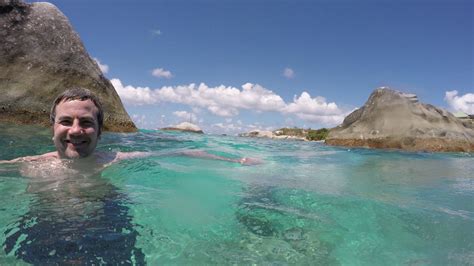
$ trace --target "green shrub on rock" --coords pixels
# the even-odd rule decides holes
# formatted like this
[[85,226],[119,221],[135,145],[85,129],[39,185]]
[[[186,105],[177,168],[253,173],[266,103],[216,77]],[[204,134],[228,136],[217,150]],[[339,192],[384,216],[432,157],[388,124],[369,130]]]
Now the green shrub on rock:
[[325,128],[320,129],[316,130],[309,129],[307,133],[306,138],[309,140],[316,141],[321,140],[325,140],[329,132],[329,130]]

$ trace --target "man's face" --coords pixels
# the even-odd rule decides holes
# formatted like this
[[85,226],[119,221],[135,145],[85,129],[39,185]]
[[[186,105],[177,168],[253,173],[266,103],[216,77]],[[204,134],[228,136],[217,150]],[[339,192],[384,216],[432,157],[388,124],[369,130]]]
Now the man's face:
[[97,119],[98,109],[90,99],[82,101],[81,100],[63,101],[56,106],[56,116],[53,127],[53,140],[59,155],[62,158],[83,158],[92,154],[96,147],[99,137],[99,127]]

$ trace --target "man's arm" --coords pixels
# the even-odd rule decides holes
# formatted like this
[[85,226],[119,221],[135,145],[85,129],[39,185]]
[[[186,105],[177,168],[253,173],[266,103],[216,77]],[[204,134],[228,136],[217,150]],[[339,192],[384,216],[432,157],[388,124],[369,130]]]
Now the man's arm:
[[188,151],[183,151],[179,153],[187,156],[206,159],[219,160],[237,163],[239,163],[243,165],[251,165],[262,164],[261,160],[252,158],[248,158],[246,157],[234,159],[216,155],[208,153],[204,151],[196,150],[186,150]]
[[22,161],[23,158],[25,158],[25,157],[21,157],[19,158],[18,158],[10,160],[0,160],[0,164],[5,164],[16,163]]
[[208,153],[204,151],[196,150],[184,150],[186,151],[175,152],[167,154],[150,152],[118,152],[114,161],[115,162],[127,159],[140,158],[156,155],[161,155],[159,156],[168,155],[182,155],[199,158],[217,160],[226,161],[230,162],[239,163],[243,165],[252,165],[261,164],[262,162],[261,160],[252,158],[247,158],[247,157],[235,159],[229,158]]
[[113,162],[130,159],[147,157],[150,156],[154,155],[156,153],[150,152],[117,152],[117,153]]
[[0,160],[0,164],[6,164],[22,162],[30,162],[45,159],[52,158],[56,158],[57,156],[57,152],[51,152],[41,155],[30,156],[20,157],[15,159],[9,160]]

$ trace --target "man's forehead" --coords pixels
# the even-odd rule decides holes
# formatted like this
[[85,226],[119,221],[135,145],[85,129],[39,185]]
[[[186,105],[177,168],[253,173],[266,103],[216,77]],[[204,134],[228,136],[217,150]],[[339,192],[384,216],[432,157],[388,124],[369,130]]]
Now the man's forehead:
[[63,115],[61,114],[68,115],[74,114],[77,115],[79,114],[84,115],[90,114],[95,117],[98,111],[98,109],[95,105],[90,99],[85,99],[87,100],[64,100],[59,103],[56,107],[56,114],[59,116]]

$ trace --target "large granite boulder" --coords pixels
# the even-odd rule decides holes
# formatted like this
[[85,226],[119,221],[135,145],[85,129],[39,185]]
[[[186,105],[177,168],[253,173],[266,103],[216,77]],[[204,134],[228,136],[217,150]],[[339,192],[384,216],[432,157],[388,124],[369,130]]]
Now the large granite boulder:
[[245,133],[241,133],[237,136],[243,137],[247,137],[262,138],[274,138],[275,136],[275,135],[272,131],[264,130],[255,130]]
[[436,151],[459,152],[474,152],[474,130],[463,125],[463,123],[449,112],[431,105],[418,102],[416,95],[404,93],[386,88],[379,88],[372,93],[364,106],[356,110],[347,116],[341,125],[330,130],[326,143],[332,145],[379,148],[391,148],[415,151]]
[[197,125],[187,122],[182,122],[182,123],[169,127],[162,128],[161,130],[170,131],[176,131],[187,132],[203,134],[204,133]]
[[88,88],[99,96],[104,105],[105,111],[104,129],[110,131],[120,131],[125,132],[136,131],[136,127],[126,112],[118,95],[109,80],[105,78],[95,61],[88,55],[78,35],[71,26],[67,18],[53,5],[49,3],[37,3],[29,4],[16,0],[0,0],[0,121],[19,123],[49,125],[49,113],[51,105],[56,96],[67,88],[77,86]]

